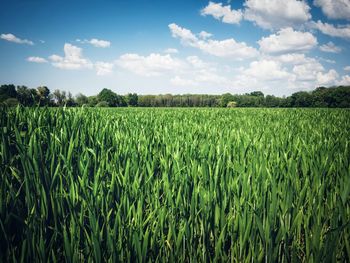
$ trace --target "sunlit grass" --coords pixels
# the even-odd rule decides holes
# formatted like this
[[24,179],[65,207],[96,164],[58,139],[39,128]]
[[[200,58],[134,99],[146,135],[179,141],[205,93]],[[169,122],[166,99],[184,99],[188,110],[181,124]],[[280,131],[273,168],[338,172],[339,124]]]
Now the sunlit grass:
[[350,198],[350,110],[304,109],[58,109],[19,109],[1,110],[0,246],[1,261],[86,262],[184,261],[281,262],[319,262],[350,261]]

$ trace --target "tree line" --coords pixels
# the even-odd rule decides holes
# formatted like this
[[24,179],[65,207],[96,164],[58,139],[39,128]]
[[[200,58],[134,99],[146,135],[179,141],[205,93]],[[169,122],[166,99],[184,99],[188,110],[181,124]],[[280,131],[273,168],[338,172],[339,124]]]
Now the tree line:
[[310,92],[300,91],[286,97],[279,97],[272,95],[266,95],[260,91],[256,91],[244,94],[233,94],[227,93],[220,95],[196,94],[172,95],[173,94],[155,95],[139,95],[135,93],[130,93],[126,95],[119,95],[109,89],[102,89],[96,96],[86,96],[80,93],[74,96],[69,92],[58,90],[51,92],[47,86],[41,86],[35,89],[24,86],[17,86],[10,84],[0,86],[0,103],[10,106],[15,106],[19,104],[26,106],[45,106],[56,107],[65,106],[72,107],[85,105],[91,107],[195,107],[333,107],[350,108],[350,86],[324,87],[319,87]]

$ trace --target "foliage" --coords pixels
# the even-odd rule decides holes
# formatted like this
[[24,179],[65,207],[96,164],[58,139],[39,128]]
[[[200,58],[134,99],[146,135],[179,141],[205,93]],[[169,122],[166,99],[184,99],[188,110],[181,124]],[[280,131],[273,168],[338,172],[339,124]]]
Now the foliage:
[[88,99],[88,106],[93,107],[99,102],[98,97],[96,96],[89,96]]
[[66,103],[67,97],[66,98],[66,93],[65,91],[61,91],[57,89],[57,90],[54,91],[53,96],[54,99],[57,106],[62,106]]
[[114,107],[119,105],[119,100],[118,95],[111,90],[109,89],[104,89],[98,94],[98,98],[100,102],[107,102],[108,106],[110,107]]
[[302,91],[296,92],[287,97],[278,97],[271,95],[265,95],[260,91],[255,91],[244,94],[233,94],[227,93],[220,95],[198,94],[192,94],[174,95],[170,94],[152,95],[138,95],[135,93],[130,93],[124,96],[117,94],[109,89],[103,89],[98,95],[87,97],[80,93],[74,98],[70,92],[55,90],[52,95],[47,87],[38,87],[37,90],[28,88],[24,86],[2,85],[0,88],[0,102],[10,98],[17,98],[20,103],[25,106],[31,106],[35,105],[44,106],[67,106],[72,107],[86,104],[92,108],[100,102],[107,102],[109,107],[121,107],[130,106],[134,107],[138,106],[143,107],[226,107],[230,101],[235,101],[238,107],[313,107],[350,108],[350,86],[343,86],[327,88],[320,87],[311,92]]
[[211,262],[348,262],[350,257],[350,196],[350,111],[339,109],[169,109],[27,108],[18,107],[0,111],[0,156],[1,160],[0,187],[0,262],[24,261],[33,262]]
[[24,106],[32,106],[36,104],[39,100],[37,93],[35,89],[29,89],[28,87],[24,86],[17,86],[17,90],[16,88],[17,94],[17,98],[20,104]]
[[50,90],[45,86],[41,86],[37,88],[37,93],[39,100],[39,105],[44,106],[44,105],[48,105],[50,103],[50,99],[49,94],[50,96]]
[[109,107],[109,103],[105,101],[101,101],[94,106],[96,107]]
[[3,103],[5,105],[11,107],[17,106],[19,103],[19,101],[15,98],[10,98],[6,99]]
[[230,108],[232,108],[237,107],[237,103],[235,101],[231,101],[227,103],[227,107]]
[[10,98],[16,98],[17,94],[16,89],[14,85],[10,84],[11,85],[1,85],[0,88],[0,102],[2,102]]
[[89,103],[89,101],[88,97],[80,93],[76,95],[75,101],[78,106],[81,106],[85,105]]
[[130,93],[128,94],[127,95],[127,104],[131,106],[135,106],[134,107],[138,105],[138,95],[135,93]]

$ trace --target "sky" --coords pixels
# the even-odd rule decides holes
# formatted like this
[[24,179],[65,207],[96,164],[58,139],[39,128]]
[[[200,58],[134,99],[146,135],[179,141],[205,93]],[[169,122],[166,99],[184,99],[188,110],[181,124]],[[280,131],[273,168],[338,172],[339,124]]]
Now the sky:
[[134,92],[141,94],[220,94],[228,92],[238,94],[259,90],[266,94],[286,96],[298,91],[310,91],[320,86],[350,85],[350,0],[233,0],[229,1],[179,0],[174,1],[158,0],[111,1],[75,0],[0,0],[0,84],[25,85],[32,88],[45,85],[52,91],[58,89],[93,96],[105,87],[119,94]]

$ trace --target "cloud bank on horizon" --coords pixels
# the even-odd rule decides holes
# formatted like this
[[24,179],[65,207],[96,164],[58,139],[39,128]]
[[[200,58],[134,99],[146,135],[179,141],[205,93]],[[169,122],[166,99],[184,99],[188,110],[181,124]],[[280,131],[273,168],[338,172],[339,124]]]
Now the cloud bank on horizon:
[[[165,10],[152,10],[154,18],[160,21],[153,33],[148,23],[140,24],[124,24],[124,29],[114,29],[112,24],[102,30],[92,30],[82,24],[81,34],[78,25],[70,33],[69,39],[64,33],[56,32],[49,33],[46,26],[41,34],[40,25],[35,31],[35,37],[29,37],[32,31],[19,22],[16,28],[4,23],[0,23],[0,53],[4,58],[0,64],[11,64],[0,74],[1,82],[24,83],[41,83],[62,89],[89,94],[94,94],[100,89],[107,86],[122,93],[135,92],[144,94],[165,93],[241,93],[260,90],[267,94],[286,95],[299,90],[311,90],[319,86],[350,85],[350,64],[346,59],[350,54],[350,2],[346,0],[246,0],[228,2],[210,1],[203,5],[192,4],[193,11],[182,15],[157,18],[157,14]],[[152,32],[153,39],[149,43],[145,32]],[[153,19],[151,14],[145,13],[143,19]],[[126,8],[123,12],[132,15],[133,10]],[[45,72],[49,73],[43,79],[39,79]],[[41,40],[41,35],[45,36],[46,40]],[[133,41],[133,38],[144,41]],[[113,22],[113,16],[108,19]]]

